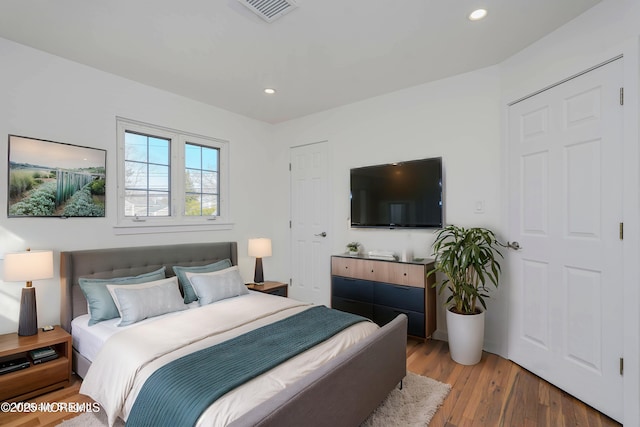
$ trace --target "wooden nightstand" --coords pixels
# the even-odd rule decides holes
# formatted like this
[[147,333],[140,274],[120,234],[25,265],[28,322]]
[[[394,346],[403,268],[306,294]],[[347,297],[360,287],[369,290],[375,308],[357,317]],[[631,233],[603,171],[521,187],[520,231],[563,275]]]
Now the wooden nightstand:
[[[57,325],[53,331],[44,332],[39,328],[37,334],[32,336],[20,336],[16,333],[0,335],[0,361],[23,357],[27,357],[31,363],[28,368],[0,375],[0,401],[20,401],[70,385],[72,370],[72,338],[67,332]],[[58,354],[57,359],[34,365],[29,356],[28,351],[48,346],[52,346]]]
[[257,284],[253,283],[247,284],[248,289],[279,296],[288,297],[288,287],[286,283],[270,281],[266,281],[261,284]]

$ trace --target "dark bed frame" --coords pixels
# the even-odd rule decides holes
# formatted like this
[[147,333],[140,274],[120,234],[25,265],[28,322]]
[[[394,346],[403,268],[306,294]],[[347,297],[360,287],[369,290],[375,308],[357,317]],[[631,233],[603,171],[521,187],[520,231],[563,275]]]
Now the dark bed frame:
[[[364,340],[353,346],[333,360],[229,424],[234,427],[247,426],[357,426],[381,403],[391,390],[399,384],[406,374],[406,355],[407,319],[404,314],[398,317]],[[87,303],[77,281],[79,277],[106,278],[129,276],[150,272],[165,265],[167,277],[174,275],[171,265],[192,266],[203,265],[224,259],[230,259],[233,265],[237,265],[237,242],[232,242],[208,243],[70,251],[61,253],[60,262],[61,297],[61,326],[71,334],[71,319],[87,313]],[[73,369],[80,377],[84,377],[91,363],[74,349],[73,354]]]

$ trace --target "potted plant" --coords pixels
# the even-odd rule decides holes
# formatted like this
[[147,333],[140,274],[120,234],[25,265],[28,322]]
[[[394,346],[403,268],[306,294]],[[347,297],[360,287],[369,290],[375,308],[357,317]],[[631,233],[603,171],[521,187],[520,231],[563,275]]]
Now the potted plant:
[[449,225],[438,232],[432,246],[436,265],[429,275],[441,272],[447,277],[435,285],[441,295],[447,288],[451,293],[446,302],[447,309],[446,316],[450,351],[452,359],[460,364],[471,365],[478,363],[481,359],[484,336],[484,320],[486,307],[485,298],[489,297],[487,284],[497,287],[501,268],[497,257],[504,258],[498,248],[506,246],[496,240],[495,234],[491,230],[484,228],[466,228],[453,225]]
[[352,255],[358,255],[360,246],[360,243],[358,242],[351,242],[346,245],[349,254]]

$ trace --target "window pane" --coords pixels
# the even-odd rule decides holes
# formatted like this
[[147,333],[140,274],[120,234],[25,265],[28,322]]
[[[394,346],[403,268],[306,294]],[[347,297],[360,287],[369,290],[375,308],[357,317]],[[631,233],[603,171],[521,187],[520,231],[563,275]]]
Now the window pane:
[[155,192],[149,191],[149,201],[148,216],[170,216],[169,201],[169,192]]
[[218,214],[218,195],[209,195],[187,194],[185,200],[185,216],[214,216]]
[[141,163],[135,162],[125,161],[125,188],[130,189],[146,189],[147,187],[148,168],[146,163]]
[[162,166],[151,164],[148,169],[149,171],[149,189],[158,190],[169,191],[169,166]]
[[192,216],[203,216],[218,215],[219,188],[218,183],[219,153],[219,149],[192,144],[185,144],[185,215]]
[[149,139],[149,163],[154,163],[164,165],[169,165],[169,140],[151,137]]
[[218,193],[217,172],[202,172],[202,193]]
[[202,169],[210,171],[218,171],[218,154],[220,150],[206,147],[203,147],[202,152],[203,161],[202,164]]
[[125,216],[170,216],[170,143],[170,139],[130,132],[125,132],[125,162],[124,167],[125,199]]
[[187,169],[185,172],[185,192],[194,193],[202,193],[202,172],[199,170]]
[[125,191],[125,216],[147,216],[147,191],[132,191],[128,190],[130,191]]
[[190,144],[185,144],[185,167],[193,169],[200,169],[202,164],[201,148],[202,147]]
[[187,194],[185,198],[185,215],[190,216],[201,216],[202,212],[201,205],[201,196],[198,194]]
[[147,154],[147,136],[128,132],[125,132],[125,160],[130,160],[135,161],[146,162],[148,157]]
[[202,195],[202,216],[213,216],[218,215],[218,195]]

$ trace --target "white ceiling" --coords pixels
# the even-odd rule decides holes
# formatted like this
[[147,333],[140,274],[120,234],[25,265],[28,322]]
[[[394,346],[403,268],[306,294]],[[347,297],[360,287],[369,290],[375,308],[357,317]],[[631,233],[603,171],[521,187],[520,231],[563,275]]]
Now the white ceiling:
[[[272,23],[268,24],[235,0],[1,0],[0,5],[0,36],[71,60],[266,122],[277,123],[397,90],[499,63],[596,4],[601,0],[297,0],[298,8]],[[478,6],[489,10],[487,18],[477,22],[468,21],[467,15]],[[275,87],[278,92],[270,97],[262,92],[264,87]]]

